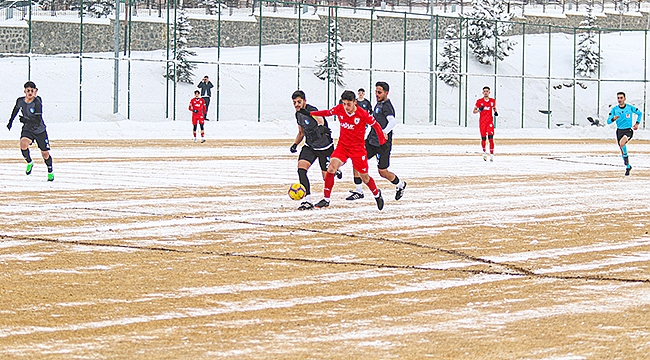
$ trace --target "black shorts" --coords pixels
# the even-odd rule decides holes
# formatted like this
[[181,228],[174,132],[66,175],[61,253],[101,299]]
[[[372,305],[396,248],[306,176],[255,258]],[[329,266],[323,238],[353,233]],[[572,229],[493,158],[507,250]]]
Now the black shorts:
[[324,150],[315,150],[308,146],[303,146],[299,156],[299,160],[305,160],[313,164],[316,159],[318,158],[320,166],[322,171],[326,171],[329,165],[331,155],[334,149],[334,145]]
[[378,164],[377,168],[383,170],[388,168],[390,164],[390,156],[392,148],[392,143],[389,143],[389,147],[386,151],[382,151],[381,147],[372,145],[366,140],[366,148],[369,159],[376,156]]
[[617,142],[620,143],[620,142],[623,137],[623,136],[627,136],[628,140],[628,141],[632,139],[633,135],[633,130],[630,128],[626,129],[617,129],[616,134],[617,138]]
[[35,140],[38,146],[41,151],[49,151],[50,149],[49,141],[47,131],[43,131],[42,133],[36,134],[30,131],[23,128],[21,132],[21,138],[27,138],[31,140],[31,145]]

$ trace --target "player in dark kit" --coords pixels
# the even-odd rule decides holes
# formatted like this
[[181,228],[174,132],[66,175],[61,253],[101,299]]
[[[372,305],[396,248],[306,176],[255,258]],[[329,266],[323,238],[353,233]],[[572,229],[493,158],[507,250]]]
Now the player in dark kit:
[[[375,182],[368,174],[368,164],[364,138],[366,125],[373,127],[378,133],[379,145],[385,145],[386,141],[380,125],[364,110],[356,106],[355,93],[346,89],[341,96],[342,103],[329,110],[311,112],[311,116],[337,116],[340,124],[340,136],[336,148],[332,154],[325,178],[324,198],[314,206],[320,208],[329,206],[331,193],[334,183],[334,174],[347,160],[351,159],[354,170],[358,172],[362,180],[368,187],[374,195],[379,210],[383,210],[384,202],[381,192],[376,186]],[[307,114],[306,109],[300,111]]]
[[[389,98],[388,100],[389,86],[386,82],[376,82],[376,93],[377,102],[372,113],[373,117],[380,125],[387,140],[385,146],[380,146],[377,132],[372,128],[366,140],[365,145],[367,150],[368,160],[376,156],[378,164],[378,171],[381,177],[385,178],[396,186],[396,191],[395,200],[401,199],[404,193],[406,186],[406,182],[400,180],[398,176],[388,170],[390,163],[390,156],[392,148],[392,131],[397,123],[395,116],[395,110]],[[362,180],[359,175],[355,170],[354,177],[356,189],[349,192],[353,193],[345,199],[349,200],[356,200],[364,197],[362,185]]]
[[32,171],[33,163],[32,159],[30,155],[29,146],[36,141],[48,170],[48,181],[54,181],[52,158],[49,153],[50,148],[48,136],[42,116],[43,108],[41,96],[37,96],[38,90],[34,82],[29,81],[24,84],[24,90],[25,96],[17,99],[7,126],[8,129],[11,130],[13,122],[19,111],[21,112],[20,120],[23,124],[21,133],[20,146],[22,154],[27,163],[26,174],[30,175]]
[[[300,90],[296,90],[292,95],[293,104],[296,111],[295,115],[298,126],[298,131],[294,143],[290,148],[291,153],[296,153],[298,144],[305,138],[305,143],[300,152],[298,164],[298,170],[299,180],[306,190],[306,195],[298,210],[311,210],[314,208],[311,196],[310,188],[310,184],[307,173],[313,162],[318,159],[322,174],[324,180],[326,173],[334,147],[330,129],[327,122],[323,117],[317,116],[312,117],[308,112],[319,111],[316,107],[306,103],[305,93]],[[337,176],[341,178],[342,174],[337,172]]]
[[494,161],[494,123],[493,114],[495,118],[498,114],[495,99],[489,97],[490,93],[490,88],[486,86],[482,90],[483,94],[482,98],[478,99],[473,110],[474,114],[480,113],[479,118],[479,124],[483,157],[484,161],[487,161],[488,157],[486,150],[486,138],[489,139],[490,149],[490,156],[489,154],[490,161]]
[[367,99],[365,99],[365,89],[361,88],[359,89],[358,90],[358,94],[357,105],[363,109],[369,112],[371,112],[372,108],[371,102]]

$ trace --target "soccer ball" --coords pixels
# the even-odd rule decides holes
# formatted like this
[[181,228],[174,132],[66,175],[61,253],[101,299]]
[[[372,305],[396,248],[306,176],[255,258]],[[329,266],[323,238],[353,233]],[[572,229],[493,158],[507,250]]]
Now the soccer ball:
[[304,186],[300,183],[296,183],[291,185],[288,191],[288,194],[290,198],[297,201],[302,199],[304,198],[306,194],[306,190]]

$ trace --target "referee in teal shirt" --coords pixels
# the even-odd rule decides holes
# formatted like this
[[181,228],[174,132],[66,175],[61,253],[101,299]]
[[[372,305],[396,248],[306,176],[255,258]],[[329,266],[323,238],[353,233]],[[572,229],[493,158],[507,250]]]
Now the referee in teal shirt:
[[[633,130],[637,130],[643,115],[641,111],[634,106],[625,103],[626,97],[625,92],[617,92],[617,99],[619,106],[612,108],[607,119],[607,124],[611,124],[612,122],[616,122],[617,130],[617,139],[626,168],[625,175],[628,176],[632,167],[630,166],[627,151],[626,144],[633,136]],[[636,121],[633,125],[633,114],[637,115]]]

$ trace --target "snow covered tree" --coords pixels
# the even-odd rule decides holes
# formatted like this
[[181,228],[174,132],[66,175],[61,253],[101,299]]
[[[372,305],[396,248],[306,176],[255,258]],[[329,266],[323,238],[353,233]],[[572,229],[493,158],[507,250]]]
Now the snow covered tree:
[[[110,14],[114,13],[115,5],[115,1],[111,0],[84,0],[83,5],[85,15],[93,17],[100,18],[103,16],[106,17]],[[81,1],[78,0],[71,3],[71,8],[74,10],[79,10],[81,6]]]
[[176,61],[176,71],[174,74],[174,64],[170,62],[167,66],[167,74],[164,76],[177,82],[182,82],[193,83],[194,75],[192,71],[196,68],[196,65],[189,62],[188,59],[191,56],[196,56],[196,53],[187,49],[188,37],[192,28],[184,10],[178,10],[177,15],[176,24],[175,28],[172,23],[171,35],[176,37],[176,56],[174,60]]
[[437,74],[440,80],[453,87],[457,87],[460,82],[460,55],[459,42],[457,30],[455,24],[450,24],[446,29],[445,40],[442,52],[440,54],[442,58],[441,62],[438,63],[438,69],[441,73]]
[[320,80],[328,80],[332,83],[343,87],[345,84],[343,80],[344,65],[346,65],[343,57],[339,54],[343,49],[340,32],[339,31],[336,23],[333,19],[330,24],[328,36],[329,36],[329,48],[324,58],[316,62],[318,67],[314,73]]
[[472,5],[472,9],[468,15],[468,24],[467,35],[469,46],[480,63],[490,65],[495,59],[502,60],[513,50],[514,42],[504,37],[512,27],[510,21],[513,14],[507,12],[506,3],[501,0],[473,0]]
[[580,24],[580,28],[585,29],[578,37],[576,60],[576,71],[580,76],[588,78],[597,72],[601,59],[598,44],[595,39],[597,34],[594,30],[596,17],[593,13],[592,7],[588,4],[586,17]]

